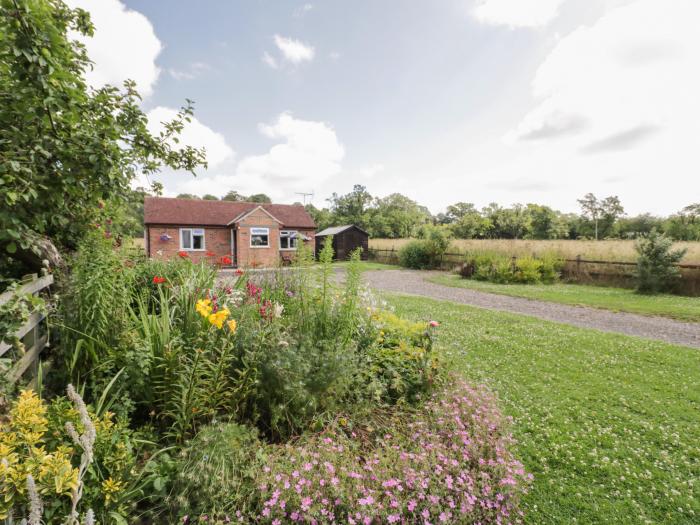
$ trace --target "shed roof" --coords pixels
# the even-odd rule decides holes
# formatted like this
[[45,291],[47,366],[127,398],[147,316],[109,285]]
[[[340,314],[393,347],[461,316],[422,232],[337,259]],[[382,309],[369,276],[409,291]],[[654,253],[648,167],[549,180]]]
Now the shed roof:
[[285,227],[308,228],[315,228],[315,222],[302,205],[264,204],[248,202],[240,202],[154,197],[146,197],[144,204],[144,224],[190,225],[207,226],[226,226],[233,220],[257,208],[261,207],[271,215],[279,220]]
[[347,225],[332,227],[327,228],[316,234],[317,237],[321,236],[336,235],[345,231],[349,229],[354,228],[368,235],[368,233],[362,229],[355,225],[351,224],[352,225]]

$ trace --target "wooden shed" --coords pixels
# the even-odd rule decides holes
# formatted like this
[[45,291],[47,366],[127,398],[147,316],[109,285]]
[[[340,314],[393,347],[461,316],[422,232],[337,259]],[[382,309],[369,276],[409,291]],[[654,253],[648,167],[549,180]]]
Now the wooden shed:
[[367,232],[355,225],[346,225],[327,228],[320,232],[316,233],[316,253],[319,253],[328,237],[332,235],[332,243],[335,260],[345,260],[349,258],[352,252],[358,248],[362,249],[361,260],[367,260],[368,256],[368,245],[369,235]]

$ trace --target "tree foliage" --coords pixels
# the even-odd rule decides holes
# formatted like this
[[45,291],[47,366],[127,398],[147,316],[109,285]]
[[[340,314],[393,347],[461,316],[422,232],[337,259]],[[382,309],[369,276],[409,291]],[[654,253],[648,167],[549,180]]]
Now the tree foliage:
[[189,99],[173,121],[165,123],[163,131],[154,136],[147,130],[147,118],[140,107],[140,98],[133,81],[126,81],[121,88],[110,86],[92,90],[85,83],[84,74],[91,65],[84,46],[69,37],[71,32],[92,36],[94,29],[86,10],[68,8],[61,0],[0,0],[0,203],[0,251],[27,264],[31,251],[38,251],[41,239],[48,239],[58,246],[72,247],[89,227],[101,202],[113,199],[125,199],[129,194],[130,184],[138,174],[152,174],[163,166],[190,171],[206,163],[203,151],[190,147],[175,147],[175,139],[193,113],[192,103]]

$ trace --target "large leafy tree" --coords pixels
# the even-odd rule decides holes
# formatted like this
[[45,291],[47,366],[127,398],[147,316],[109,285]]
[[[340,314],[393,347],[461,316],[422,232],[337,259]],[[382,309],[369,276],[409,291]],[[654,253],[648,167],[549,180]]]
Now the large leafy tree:
[[372,195],[367,191],[365,186],[359,185],[354,185],[353,190],[349,193],[345,195],[339,195],[334,192],[329,200],[330,204],[330,211],[334,216],[338,224],[354,224],[362,228],[367,228],[369,220],[368,211],[373,201]]
[[20,270],[36,267],[41,258],[56,253],[51,247],[72,247],[94,220],[96,211],[103,201],[128,198],[131,183],[137,175],[154,173],[164,166],[191,171],[205,163],[203,151],[189,147],[176,147],[176,137],[192,114],[192,105],[189,100],[173,121],[164,123],[163,131],[154,136],[146,127],[147,119],[140,107],[140,97],[133,82],[127,80],[121,88],[110,86],[92,90],[85,84],[84,73],[91,65],[84,46],[69,37],[70,32],[91,36],[94,30],[87,11],[69,8],[60,0],[0,0],[0,244],[1,264]]
[[369,229],[371,234],[376,237],[403,238],[412,236],[421,225],[430,223],[432,218],[430,213],[427,209],[411,199],[398,193],[394,193],[385,197],[376,199],[371,210],[369,222]]

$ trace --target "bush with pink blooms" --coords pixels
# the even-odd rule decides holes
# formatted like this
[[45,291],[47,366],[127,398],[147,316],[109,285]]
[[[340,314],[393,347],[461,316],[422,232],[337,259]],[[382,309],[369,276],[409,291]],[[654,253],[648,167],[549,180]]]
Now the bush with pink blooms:
[[517,504],[527,489],[531,478],[511,453],[512,438],[507,429],[508,423],[498,410],[493,396],[484,389],[459,382],[445,394],[434,396],[417,411],[404,414],[409,417],[407,422],[398,423],[403,417],[397,417],[379,433],[366,426],[353,428],[341,418],[336,426],[319,435],[277,448],[261,476],[259,484],[261,511],[252,521],[266,523],[345,523],[356,524],[395,523],[519,523],[522,517]]

